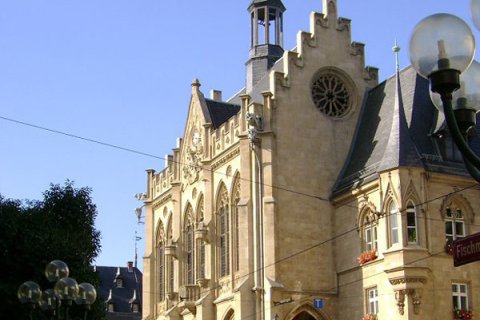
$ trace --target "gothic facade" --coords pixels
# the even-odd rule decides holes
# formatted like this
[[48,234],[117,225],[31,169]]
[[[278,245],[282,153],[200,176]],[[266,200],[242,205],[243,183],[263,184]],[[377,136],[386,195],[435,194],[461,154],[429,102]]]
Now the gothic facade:
[[361,319],[367,315],[381,319],[453,319],[454,308],[471,310],[478,315],[480,270],[474,263],[455,268],[448,250],[450,241],[479,231],[477,213],[480,203],[479,188],[467,174],[442,120],[430,100],[428,82],[408,67],[379,84],[377,68],[365,66],[364,45],[351,40],[351,20],[337,17],[337,0],[323,0],[323,13],[311,13],[309,32],[298,32],[297,47],[290,51],[283,49],[283,15],[286,9],[281,0],[253,0],[248,8],[251,15],[251,47],[246,69],[246,86],[230,100],[224,102],[220,91],[212,91],[208,99],[202,92],[200,82],[194,79],[184,136],[179,139],[162,171],[147,170],[146,215],[146,246],[143,281],[143,319],[196,320],[252,319],[307,320]]

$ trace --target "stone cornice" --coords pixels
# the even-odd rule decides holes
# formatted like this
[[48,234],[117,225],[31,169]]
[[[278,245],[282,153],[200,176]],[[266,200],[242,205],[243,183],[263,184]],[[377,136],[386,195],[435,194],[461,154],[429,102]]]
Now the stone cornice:
[[156,209],[172,199],[172,194],[167,194],[162,198],[154,203],[152,207],[154,209]]
[[235,157],[240,154],[240,149],[238,146],[224,156],[213,162],[211,166],[211,170],[213,171],[225,164],[231,160]]

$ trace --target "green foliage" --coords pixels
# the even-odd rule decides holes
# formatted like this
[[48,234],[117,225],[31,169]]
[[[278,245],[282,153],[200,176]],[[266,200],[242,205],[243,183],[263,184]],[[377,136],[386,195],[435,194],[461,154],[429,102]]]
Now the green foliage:
[[[67,181],[64,186],[52,184],[48,190],[44,192],[42,201],[30,202],[23,203],[17,200],[5,199],[0,195],[0,271],[0,314],[7,315],[12,319],[27,319],[28,310],[18,302],[16,295],[19,285],[28,280],[32,280],[38,283],[42,289],[52,288],[54,284],[49,283],[44,276],[45,266],[51,261],[57,259],[67,263],[70,270],[70,276],[74,278],[79,282],[89,282],[98,289],[99,281],[97,275],[89,269],[91,264],[100,251],[100,232],[96,230],[94,224],[97,213],[95,204],[91,201],[90,188],[75,188],[72,182]],[[102,301],[98,298],[89,314],[91,319],[105,319],[104,310]],[[74,305],[71,309],[71,319],[83,319],[83,311]],[[41,312],[35,311],[34,319],[46,319]]]

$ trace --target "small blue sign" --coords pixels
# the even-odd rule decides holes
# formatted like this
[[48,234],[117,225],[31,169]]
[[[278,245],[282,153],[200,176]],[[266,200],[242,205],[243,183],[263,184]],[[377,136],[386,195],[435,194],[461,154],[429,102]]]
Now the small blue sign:
[[314,308],[318,309],[322,309],[324,305],[324,302],[322,298],[316,298],[314,299],[313,300],[313,304]]

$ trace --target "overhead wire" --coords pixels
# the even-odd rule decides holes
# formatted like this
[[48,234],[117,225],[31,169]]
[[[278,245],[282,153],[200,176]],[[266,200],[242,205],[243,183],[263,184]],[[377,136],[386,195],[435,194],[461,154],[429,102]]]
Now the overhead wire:
[[[0,119],[21,125],[30,127],[76,139],[123,151],[161,160],[166,160],[165,158],[156,155],[109,143],[54,129],[14,119],[0,115]],[[268,265],[263,267],[263,269],[269,268],[286,260],[293,258],[346,235],[354,231],[357,231],[364,226],[360,225],[336,235],[330,238],[300,250],[294,253],[279,259],[276,261]],[[264,183],[261,185],[288,192],[307,197],[309,197],[324,201],[331,202],[327,198],[296,191],[282,186],[274,185],[269,185]],[[461,189],[455,190],[449,193],[423,202],[424,203],[415,204],[415,206],[421,206],[429,203],[475,187],[476,183]],[[254,270],[246,274],[236,277],[237,280],[247,277],[259,271],[258,270]],[[343,284],[341,285],[344,286],[367,279],[362,277],[349,283]],[[216,286],[200,293],[205,294],[213,290],[217,290],[220,286]],[[210,171],[215,174],[223,174],[223,173],[204,168],[206,170]],[[423,217],[426,220],[435,220],[444,221],[441,219],[428,218]],[[380,218],[384,218],[392,214],[388,213],[381,216]],[[425,259],[436,255],[439,253],[420,258]],[[253,181],[245,178],[240,179],[253,183]],[[348,206],[355,209],[359,209],[357,206]],[[175,161],[177,164],[182,165],[181,161]],[[401,209],[398,213],[401,213],[407,209]],[[381,274],[382,272],[369,276],[369,277]],[[345,206],[345,204],[341,204],[340,206]]]

